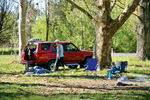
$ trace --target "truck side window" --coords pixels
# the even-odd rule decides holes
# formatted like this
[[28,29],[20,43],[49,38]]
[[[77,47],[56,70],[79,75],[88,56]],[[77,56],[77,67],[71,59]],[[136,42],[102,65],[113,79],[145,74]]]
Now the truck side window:
[[[31,44],[30,47],[31,51],[35,53],[37,46],[36,44]],[[25,49],[24,47],[24,49],[23,52]],[[26,46],[25,45],[25,47],[26,47]]]
[[31,50],[34,52],[36,50],[37,46],[38,45],[30,45]]
[[57,46],[58,45],[54,44],[52,50],[52,52],[56,52],[57,50]]
[[67,44],[67,51],[74,51],[79,50],[72,44]]
[[41,50],[50,50],[50,45],[52,44],[48,43],[42,43],[41,46]]
[[67,51],[67,44],[62,44],[63,46],[63,50],[66,51]]

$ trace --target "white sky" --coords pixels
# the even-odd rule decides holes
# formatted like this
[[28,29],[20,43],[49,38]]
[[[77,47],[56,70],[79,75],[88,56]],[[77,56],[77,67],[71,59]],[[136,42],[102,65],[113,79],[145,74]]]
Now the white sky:
[[[45,0],[33,0],[33,1],[36,6],[34,7],[38,7],[40,10],[44,10],[45,8]],[[38,4],[38,5],[35,4],[39,3]]]

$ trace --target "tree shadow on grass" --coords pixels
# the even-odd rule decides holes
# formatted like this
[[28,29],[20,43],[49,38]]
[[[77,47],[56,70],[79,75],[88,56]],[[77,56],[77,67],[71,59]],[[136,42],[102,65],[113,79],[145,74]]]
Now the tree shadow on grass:
[[146,75],[150,75],[150,70],[138,70],[134,69],[136,70],[130,70],[129,73],[141,74]]
[[[112,92],[102,92],[100,93],[80,93],[80,95],[79,95],[76,93],[70,93],[70,95],[69,93],[70,97],[78,96],[81,100],[83,99],[84,100],[84,99],[87,100],[111,100],[115,99],[113,100],[120,99],[118,100],[122,99],[125,100],[130,98],[130,99],[134,100],[133,99],[137,98],[137,99],[141,98],[143,100],[148,100],[149,97],[150,99],[149,95],[150,97],[150,93],[147,93],[143,94],[139,92],[138,94],[138,92],[126,93],[120,92],[116,93]],[[60,93],[56,94],[52,94],[55,96],[59,96],[62,95],[67,96],[68,94],[64,93]]]
[[80,100],[100,100],[111,99],[109,100],[114,99],[137,99],[148,100],[150,97],[149,98],[150,93],[139,93],[135,92],[131,93],[120,93],[122,92],[117,93],[109,92],[93,93],[79,93],[81,94],[75,93],[57,93],[48,95],[36,94],[21,94],[20,96],[20,93],[7,93],[4,92],[0,93],[0,96],[1,94],[0,98],[7,97],[11,98],[12,99],[21,99],[22,97],[26,97],[22,99],[24,100],[33,99],[37,98],[35,99],[38,100],[44,99],[53,100],[73,100],[71,99]]
[[[105,79],[107,77],[105,76],[96,76],[88,75],[90,76],[84,75],[31,75],[34,77],[48,77],[61,78],[75,78],[88,79]],[[29,75],[28,77],[30,77]]]
[[[138,100],[140,96],[140,98],[148,100],[149,97],[150,99],[150,92],[146,92],[149,91],[150,87],[137,87],[133,86],[127,87],[116,87],[112,88],[100,87],[76,86],[78,85],[71,86],[68,84],[60,83],[64,85],[62,86],[56,84],[54,85],[50,85],[31,83],[18,83],[4,82],[0,82],[0,86],[10,86],[8,87],[7,87],[6,91],[0,92],[0,99],[3,98],[18,99],[24,97],[26,99],[31,98],[29,99],[34,99],[36,97],[40,100],[40,99],[44,99],[39,97],[50,98],[59,98],[56,100],[62,100],[62,98],[66,99],[66,97],[70,99],[76,98],[83,99],[98,99],[111,98],[109,99],[116,98],[133,98],[131,97],[135,98],[135,96]],[[28,91],[28,89],[30,89],[30,86],[32,86],[32,88],[36,88],[38,86],[42,86],[48,88],[52,88],[52,87],[57,89],[58,88],[76,88],[80,89],[97,90],[104,90],[104,92],[94,93],[73,92],[65,93],[58,92],[54,93],[47,95],[49,94],[39,94],[35,92]],[[19,87],[24,87],[28,88],[27,91]],[[15,89],[15,91],[11,90],[11,92],[7,91],[7,89]],[[127,90],[131,90],[128,94]],[[115,92],[114,91],[114,90],[119,90]],[[6,89],[4,88],[0,88],[1,89]],[[43,88],[41,87],[40,87],[41,89]],[[18,85],[17,87],[15,86]],[[16,90],[17,88],[17,92]],[[139,90],[141,91],[138,91]],[[123,92],[124,91],[126,92]]]
[[18,75],[24,73],[20,71],[21,72],[8,72],[10,73],[6,72],[0,72],[0,75],[6,75],[4,74],[11,75]]
[[[119,90],[137,90],[135,91],[139,90],[146,91],[150,91],[150,87],[144,87],[146,86],[141,87],[140,85],[140,87],[134,86],[125,86],[127,87],[121,86],[115,86],[111,88],[109,87],[105,87],[101,86],[103,87],[87,86],[89,85],[85,86],[79,85],[74,85],[67,83],[61,82],[57,82],[63,85],[61,87],[59,84],[51,85],[36,83],[38,84],[34,83],[18,83],[4,82],[0,82],[0,85],[3,85],[1,86],[6,85],[19,85],[20,87],[24,86],[22,87],[36,86],[34,87],[39,86],[43,86],[49,88],[47,87],[52,88],[50,87],[59,88],[72,88],[87,89],[91,90],[95,89],[98,90],[96,89],[105,90],[112,91],[117,90],[121,91]],[[28,92],[27,93],[28,95]]]

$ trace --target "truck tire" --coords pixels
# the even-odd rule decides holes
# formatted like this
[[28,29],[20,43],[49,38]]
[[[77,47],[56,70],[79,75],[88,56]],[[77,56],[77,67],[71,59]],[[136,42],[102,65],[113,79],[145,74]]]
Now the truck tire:
[[87,64],[87,58],[92,58],[92,56],[90,57],[91,56],[87,57],[86,57],[82,63],[80,64],[80,68],[85,68],[87,66],[83,66],[83,64]]
[[81,64],[80,65],[80,68],[84,68],[86,67]]
[[80,68],[85,68],[85,66],[83,66],[83,64],[87,64],[87,58],[85,58],[83,62],[80,64]]
[[74,65],[70,66],[67,67],[71,68],[77,68],[79,66],[77,65]]
[[[48,70],[53,71],[54,69],[55,60],[52,60],[48,62],[47,67]],[[58,70],[58,67],[56,67],[56,70]]]

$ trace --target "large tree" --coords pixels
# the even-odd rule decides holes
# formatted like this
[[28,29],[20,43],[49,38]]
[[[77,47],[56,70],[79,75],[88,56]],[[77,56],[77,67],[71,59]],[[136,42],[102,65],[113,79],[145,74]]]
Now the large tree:
[[139,60],[143,60],[150,59],[150,0],[141,0],[140,3],[140,5],[138,7],[138,15],[139,17],[138,22],[137,37],[137,53],[136,55]]
[[21,62],[21,54],[24,47],[27,41],[26,26],[26,0],[18,0],[19,2],[19,62]]
[[83,12],[85,14],[90,18],[94,25],[96,34],[96,56],[98,60],[99,67],[98,67],[99,69],[106,66],[107,65],[109,65],[112,59],[111,58],[111,44],[112,38],[116,32],[125,22],[130,16],[134,11],[135,9],[138,5],[140,1],[141,0],[131,0],[131,1],[128,5],[117,18],[113,19],[111,17],[111,11],[115,4],[115,1],[117,0],[115,0],[111,8],[111,0],[95,0],[91,1],[95,3],[92,4],[95,5],[97,9],[96,10],[96,16],[93,17],[90,11],[93,9],[91,9],[88,11],[75,3],[74,1],[70,0],[65,0],[72,4],[72,6]]

